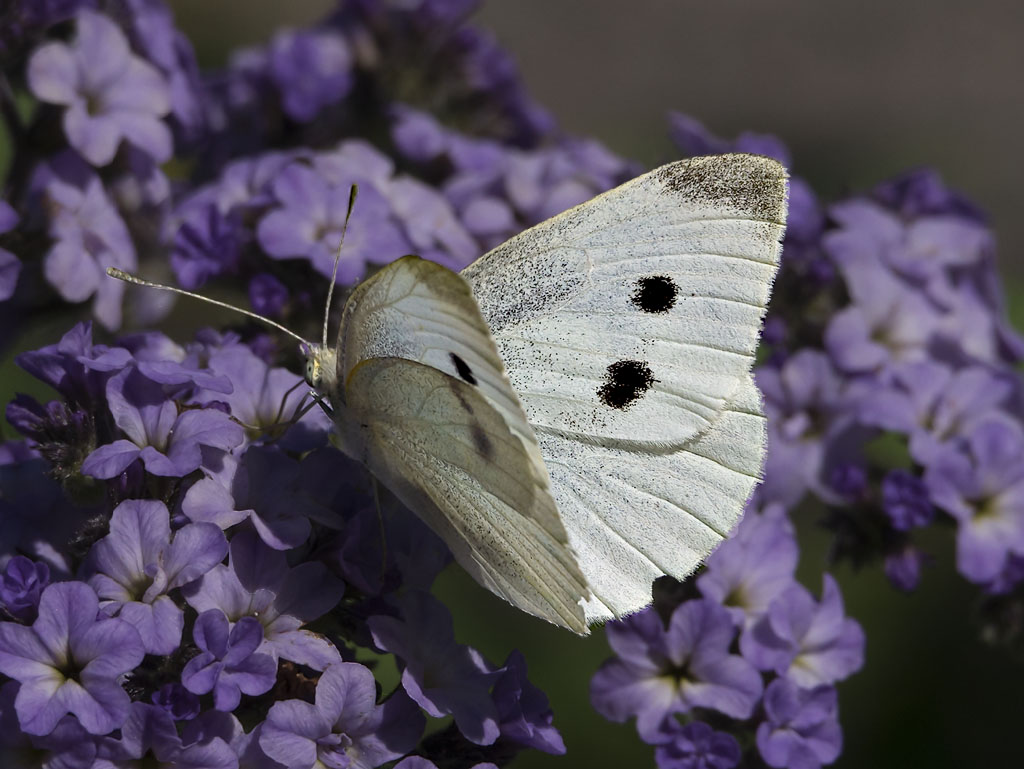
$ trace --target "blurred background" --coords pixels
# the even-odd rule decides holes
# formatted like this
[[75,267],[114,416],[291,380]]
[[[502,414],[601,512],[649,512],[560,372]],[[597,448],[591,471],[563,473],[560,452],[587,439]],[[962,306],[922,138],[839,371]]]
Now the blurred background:
[[[931,165],[990,214],[1000,245],[1000,259],[1018,328],[1024,321],[1023,215],[1016,147],[1024,133],[1024,107],[1018,79],[1024,71],[1024,4],[1006,1],[896,3],[868,0],[857,2],[672,2],[665,0],[562,2],[520,0],[487,3],[477,17],[517,59],[531,92],[569,132],[600,138],[616,153],[652,165],[673,157],[664,116],[670,108],[689,113],[726,138],[746,129],[777,134],[793,151],[795,172],[807,178],[825,201],[867,186],[915,165]],[[874,566],[856,574],[847,568],[836,570],[850,613],[864,625],[868,640],[866,667],[839,687],[846,747],[835,767],[1024,767],[1024,747],[1014,731],[1021,722],[1024,661],[978,640],[976,590],[952,571],[952,534],[931,529],[935,561],[915,595],[897,594]],[[602,633],[583,640],[523,616],[476,586],[458,568],[450,568],[437,586],[454,611],[458,637],[499,662],[515,647],[524,651],[533,681],[549,695],[570,754],[565,758],[525,753],[515,767],[653,766],[653,750],[640,742],[632,725],[607,724],[588,705],[589,678],[609,652]],[[202,66],[222,65],[232,48],[261,41],[278,27],[312,22],[334,4],[329,0],[219,0],[172,0],[180,26],[195,43]],[[801,579],[816,592],[827,560],[828,534],[816,525],[817,512],[809,510],[796,519],[801,532]]]

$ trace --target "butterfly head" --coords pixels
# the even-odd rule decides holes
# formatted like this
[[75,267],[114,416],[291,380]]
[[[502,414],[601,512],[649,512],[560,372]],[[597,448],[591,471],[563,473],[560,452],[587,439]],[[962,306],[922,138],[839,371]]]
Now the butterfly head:
[[326,345],[309,343],[304,343],[301,348],[305,361],[305,368],[304,375],[306,383],[322,394],[331,397],[337,397],[337,352]]

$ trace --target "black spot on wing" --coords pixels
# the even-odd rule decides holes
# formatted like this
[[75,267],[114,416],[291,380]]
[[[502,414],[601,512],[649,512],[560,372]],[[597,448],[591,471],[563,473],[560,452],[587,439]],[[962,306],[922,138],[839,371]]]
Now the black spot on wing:
[[471,425],[471,433],[475,448],[482,457],[490,461],[493,457],[494,449],[492,442],[484,430],[477,424]]
[[624,360],[613,363],[607,367],[605,382],[596,392],[603,403],[612,408],[623,410],[642,397],[645,392],[650,389],[655,381],[652,371],[645,362],[629,360]]
[[477,380],[471,369],[460,356],[452,351],[450,358],[455,366],[456,372],[461,379],[471,385],[477,385]]
[[636,283],[636,287],[631,300],[633,304],[644,312],[653,313],[666,313],[675,305],[678,293],[678,288],[672,278],[667,276],[651,276],[639,279]]

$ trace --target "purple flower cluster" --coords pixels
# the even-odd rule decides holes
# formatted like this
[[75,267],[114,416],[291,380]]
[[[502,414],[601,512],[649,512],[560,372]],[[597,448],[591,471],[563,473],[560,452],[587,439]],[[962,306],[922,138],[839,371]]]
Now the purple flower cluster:
[[[520,750],[565,753],[546,695],[528,681],[524,656],[513,650],[500,666],[455,639],[449,611],[427,591],[451,555],[412,514],[375,495],[368,475],[329,444],[330,420],[308,401],[291,341],[252,328],[201,331],[184,345],[155,330],[113,337],[123,325],[151,326],[169,310],[168,298],[132,292],[104,274],[108,266],[174,279],[188,289],[212,283],[309,336],[316,335],[353,184],[359,189],[340,260],[339,281],[349,286],[407,252],[459,269],[496,243],[635,175],[641,169],[590,139],[566,136],[525,91],[507,54],[485,32],[465,23],[477,0],[347,0],[317,25],[277,31],[265,44],[234,52],[221,71],[201,71],[165,0],[11,0],[0,12],[0,116],[13,145],[0,206],[0,343],[53,399],[17,395],[6,407],[7,420],[23,440],[0,442],[0,764],[29,759],[44,767],[111,769],[149,763],[198,768],[503,766]],[[787,511],[812,500],[827,506],[841,556],[881,559],[896,585],[915,585],[926,557],[913,542],[920,528],[943,523],[956,528],[958,568],[990,594],[1016,600],[1024,577],[1024,401],[1013,369],[1024,348],[1003,317],[990,233],[978,211],[926,172],[917,172],[826,209],[801,179],[793,179],[784,263],[764,335],[766,354],[757,374],[769,419],[770,446],[765,478],[742,525],[694,581],[656,586],[654,607],[608,627],[615,655],[592,680],[593,705],[612,721],[632,719],[661,767],[728,769],[744,761],[797,769],[830,763],[842,747],[834,686],[862,665],[864,638],[829,575],[816,596],[793,579],[799,554]],[[746,133],[733,143],[714,138],[689,117],[673,115],[670,130],[685,155],[736,149],[789,158],[774,137]],[[27,317],[88,301],[77,323],[56,343],[30,351],[19,341]],[[392,657],[401,682],[382,692],[369,657]]]
[[735,534],[709,558],[705,570],[695,582],[696,595],[685,599],[666,590],[655,605],[608,626],[607,637],[616,656],[606,662],[591,681],[591,700],[597,711],[614,722],[634,717],[642,740],[656,746],[655,757],[661,769],[730,768],[740,765],[743,745],[749,745],[768,766],[804,769],[830,763],[840,754],[841,738],[834,686],[863,665],[865,637],[857,621],[846,617],[837,584],[826,574],[820,601],[795,580],[798,551],[790,520],[781,505],[770,505],[762,511],[749,509]]
[[[93,344],[89,327],[82,323],[53,346],[19,356],[18,363],[54,388],[62,399],[45,405],[22,395],[9,405],[6,417],[29,440],[5,446],[2,494],[6,565],[0,575],[0,672],[11,680],[4,688],[3,717],[13,726],[11,750],[27,742],[54,766],[127,766],[150,756],[173,765],[226,767],[344,765],[372,767],[409,755],[442,760],[445,751],[421,740],[428,716],[456,715],[457,730],[444,750],[464,745],[505,757],[525,748],[565,752],[544,695],[529,683],[521,655],[498,667],[453,638],[450,615],[434,598],[411,588],[427,586],[449,559],[443,544],[404,509],[376,509],[365,473],[328,445],[329,420],[318,409],[301,413],[300,376],[266,362],[235,335],[205,332],[184,348],[157,332],[131,336],[112,346]],[[379,702],[372,670],[354,661],[357,646],[393,655],[404,672],[400,686]],[[54,493],[64,502],[15,511],[19,503],[41,502]]]

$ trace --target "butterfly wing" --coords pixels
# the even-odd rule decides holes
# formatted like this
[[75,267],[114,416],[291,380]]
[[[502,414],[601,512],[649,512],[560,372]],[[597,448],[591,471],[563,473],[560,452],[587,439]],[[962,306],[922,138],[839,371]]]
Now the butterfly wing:
[[448,269],[412,256],[390,264],[355,290],[346,304],[337,358],[339,379],[344,385],[344,404],[339,411],[344,446],[444,539],[461,565],[480,583],[523,610],[580,633],[588,632],[581,603],[590,595],[571,550],[555,504],[535,434],[505,376],[502,363],[465,281]]
[[664,573],[683,578],[732,530],[759,476],[765,441],[759,398],[750,376],[763,315],[777,268],[786,209],[786,172],[776,161],[747,154],[694,158],[659,168],[527,231],[495,249],[463,271],[504,360],[512,383],[538,436],[562,520],[594,597],[587,607],[588,621],[622,615],[650,602],[650,580]]

